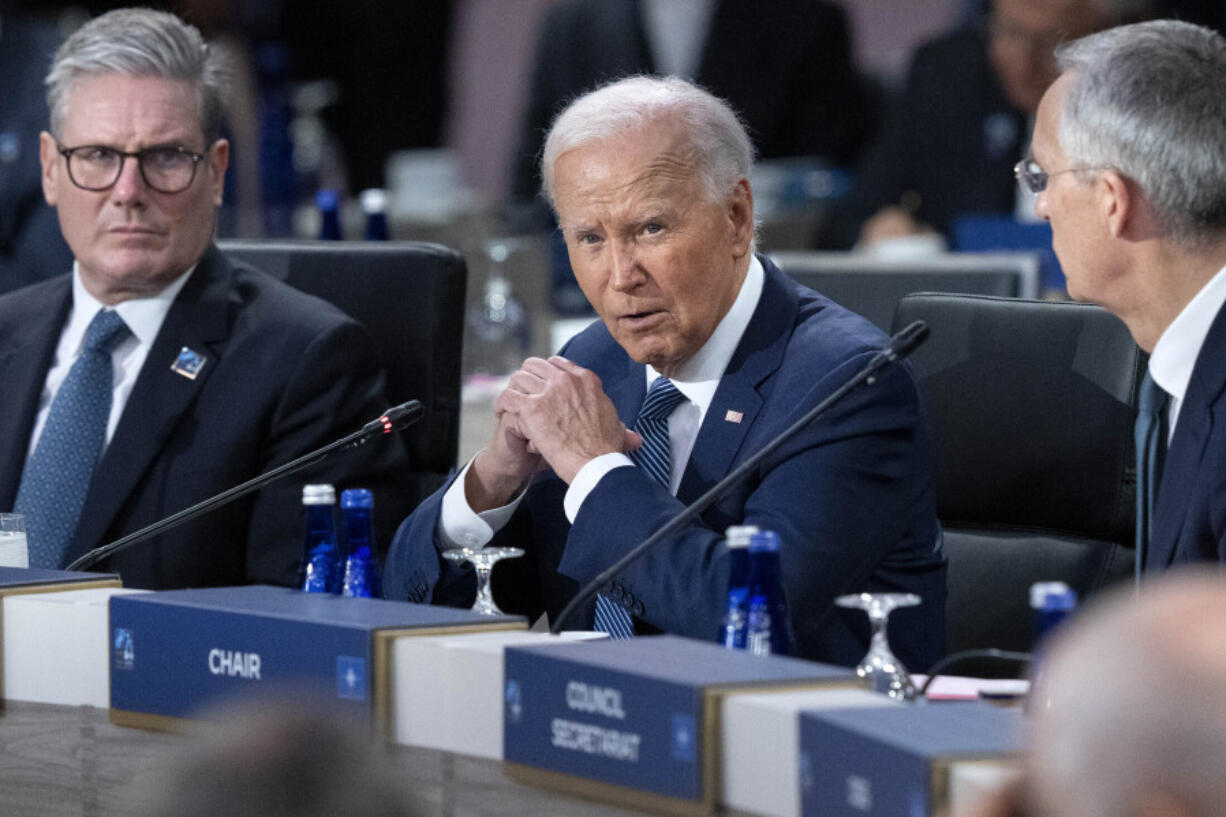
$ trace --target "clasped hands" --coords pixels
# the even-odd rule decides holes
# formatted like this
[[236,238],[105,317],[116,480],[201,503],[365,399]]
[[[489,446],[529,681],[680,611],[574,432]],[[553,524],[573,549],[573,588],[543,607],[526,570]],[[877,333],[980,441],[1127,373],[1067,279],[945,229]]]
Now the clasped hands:
[[494,402],[496,426],[489,444],[475,458],[466,477],[465,491],[470,506],[477,512],[507,504],[535,472],[548,465],[569,485],[585,463],[605,453],[628,453],[642,445],[640,436],[623,425],[612,402],[603,391],[599,376],[565,358],[554,356],[548,359],[530,358],[510,377],[507,387]]

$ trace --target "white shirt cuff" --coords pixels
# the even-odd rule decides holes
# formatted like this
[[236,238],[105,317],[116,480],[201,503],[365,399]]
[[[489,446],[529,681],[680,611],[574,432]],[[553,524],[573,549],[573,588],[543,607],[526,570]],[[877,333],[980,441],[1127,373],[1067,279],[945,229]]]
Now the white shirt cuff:
[[443,549],[466,547],[476,549],[483,547],[493,538],[494,534],[508,523],[524,494],[523,490],[506,505],[479,513],[473,511],[467,501],[465,491],[466,476],[472,464],[472,459],[461,471],[444,495],[437,530]]
[[615,468],[634,465],[633,461],[623,453],[610,453],[591,458],[577,473],[564,496],[564,511],[568,520],[573,525],[582,504],[604,475]]

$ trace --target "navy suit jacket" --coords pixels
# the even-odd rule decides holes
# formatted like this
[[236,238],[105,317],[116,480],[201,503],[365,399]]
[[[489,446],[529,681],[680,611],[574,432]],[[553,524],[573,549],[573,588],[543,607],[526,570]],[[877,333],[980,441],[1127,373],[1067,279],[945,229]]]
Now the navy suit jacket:
[[[944,653],[945,572],[930,464],[913,381],[905,367],[894,367],[785,444],[757,472],[670,540],[627,569],[608,591],[644,623],[662,631],[710,640],[719,630],[728,582],[728,560],[722,534],[730,524],[751,524],[778,532],[782,542],[782,575],[800,656],[852,665],[862,657],[868,641],[865,615],[833,606],[835,595],[863,591],[906,591],[921,594],[924,605],[898,615],[891,638],[902,661],[921,670]],[[607,474],[585,500],[572,528],[564,515],[562,498],[568,486],[550,470],[537,474],[511,520],[491,544],[525,546],[528,556],[499,565],[493,578],[495,595],[506,610],[534,616],[544,610],[554,617],[580,587],[666,522],[855,373],[886,341],[869,322],[789,280],[765,258],[766,282],[757,309],[713,398],[675,497],[636,468],[617,468]],[[389,597],[457,604],[472,603],[472,577],[439,559],[436,531],[444,487],[419,507],[396,534],[388,559],[385,588]],[[623,423],[632,426],[646,390],[644,365],[632,361],[599,322],[573,339],[564,355],[598,374]],[[591,626],[591,608],[586,619],[567,626]]]
[[1226,307],[1216,317],[1198,355],[1166,457],[1159,486],[1145,567],[1147,571],[1160,571],[1181,563],[1204,562],[1226,563],[1226,396]]
[[[66,562],[353,431],[386,409],[381,367],[373,344],[362,327],[328,303],[298,291],[255,269],[232,263],[214,247],[208,250],[175,300],[151,348],[111,440],[97,467]],[[252,583],[295,584],[302,545],[300,490],[304,482],[333,482],[338,487],[371,487],[390,522],[403,514],[401,480],[408,467],[400,441],[389,439],[338,455],[326,463],[280,481],[102,562],[98,568],[120,572],[125,585],[155,589]],[[42,390],[71,302],[71,277],[66,275],[0,297],[0,383],[5,384],[0,416],[0,510],[13,507]],[[171,364],[184,346],[209,358],[194,381],[172,371]]]

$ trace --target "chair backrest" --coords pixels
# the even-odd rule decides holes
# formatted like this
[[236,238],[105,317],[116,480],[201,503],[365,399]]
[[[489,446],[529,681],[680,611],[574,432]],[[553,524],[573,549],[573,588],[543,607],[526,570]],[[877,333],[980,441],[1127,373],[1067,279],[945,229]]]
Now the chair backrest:
[[880,258],[860,253],[828,252],[780,252],[770,254],[771,259],[794,280],[825,295],[841,305],[863,316],[885,331],[889,331],[896,306],[903,296],[917,292],[948,292],[1028,298],[1038,297],[1039,259],[1036,253],[953,253],[913,259]]
[[225,240],[217,244],[227,256],[252,265],[302,290],[332,303],[366,327],[378,346],[387,376],[388,397],[393,405],[412,399],[420,400],[426,409],[423,419],[403,435],[414,472],[426,472],[438,478],[425,481],[437,484],[455,465],[458,451],[460,400],[460,373],[467,268],[462,254],[443,246],[418,242],[354,242],[275,240]]
[[1029,609],[1028,588],[1035,581],[1063,580],[1082,597],[1131,574],[1134,533],[1135,471],[1132,434],[1136,393],[1146,361],[1122,323],[1100,307],[1087,304],[925,293],[906,297],[900,303],[893,323],[898,328],[920,319],[930,325],[931,337],[910,357],[933,445],[938,507],[949,560],[948,651],[984,647],[1029,650],[1033,642],[1033,617]]

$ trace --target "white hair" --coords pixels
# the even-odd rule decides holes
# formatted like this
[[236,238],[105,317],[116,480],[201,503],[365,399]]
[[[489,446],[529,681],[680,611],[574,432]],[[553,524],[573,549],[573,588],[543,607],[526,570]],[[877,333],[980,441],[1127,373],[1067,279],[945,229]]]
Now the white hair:
[[554,204],[554,164],[563,153],[589,143],[604,140],[621,133],[632,132],[659,121],[674,121],[682,124],[690,142],[692,167],[710,198],[717,202],[730,194],[741,179],[748,178],[753,166],[754,150],[744,124],[727,103],[694,84],[675,77],[633,76],[607,84],[576,99],[555,119],[544,144],[541,161],[544,195]]

